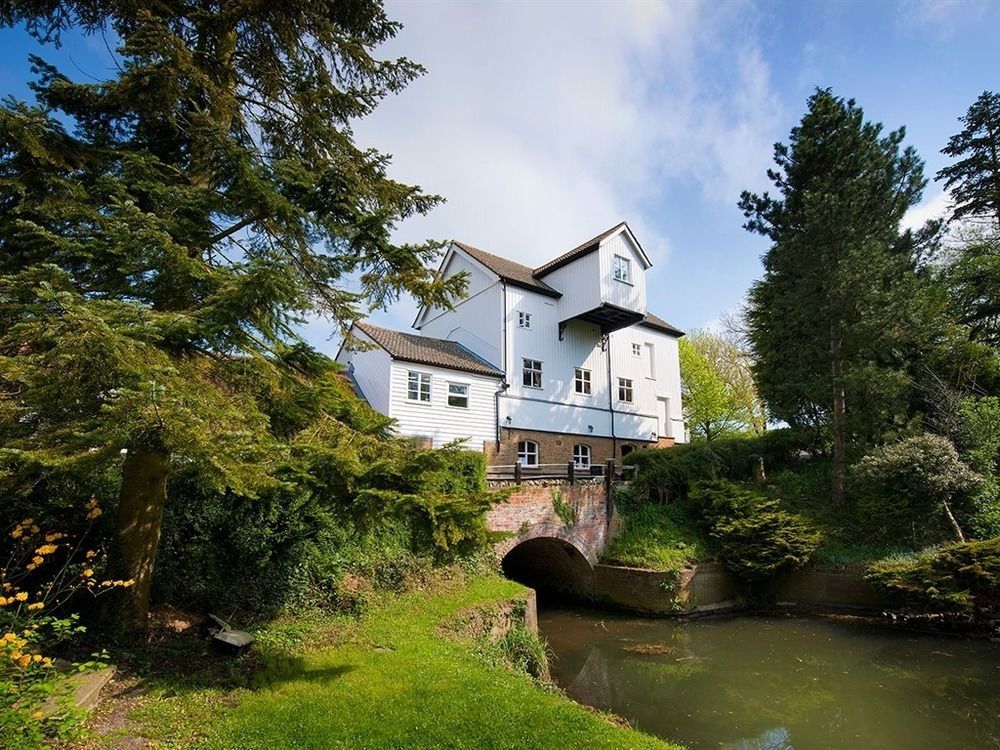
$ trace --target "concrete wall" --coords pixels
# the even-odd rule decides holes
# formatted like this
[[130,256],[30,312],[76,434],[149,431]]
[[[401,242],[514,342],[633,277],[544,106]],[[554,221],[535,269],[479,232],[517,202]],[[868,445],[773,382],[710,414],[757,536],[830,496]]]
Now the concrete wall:
[[779,606],[786,604],[808,607],[824,608],[829,607],[840,608],[881,609],[891,606],[884,595],[864,579],[864,565],[811,565],[799,570],[778,575],[768,588],[768,594]]

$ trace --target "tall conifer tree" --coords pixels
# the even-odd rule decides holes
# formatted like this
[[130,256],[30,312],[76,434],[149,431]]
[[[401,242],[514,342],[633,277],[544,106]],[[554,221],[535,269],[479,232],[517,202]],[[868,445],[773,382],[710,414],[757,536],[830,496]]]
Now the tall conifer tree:
[[775,169],[768,171],[778,196],[744,193],[739,204],[748,220],[745,228],[768,237],[773,243],[764,257],[765,276],[751,289],[748,318],[758,386],[774,417],[796,425],[829,426],[833,436],[832,501],[837,504],[843,499],[848,447],[858,423],[848,419],[852,412],[869,419],[897,395],[906,379],[899,357],[910,334],[915,277],[912,236],[900,233],[900,222],[908,208],[918,201],[925,183],[922,163],[912,148],[901,149],[903,128],[884,135],[882,125],[865,121],[862,109],[825,89],[814,92],[801,123],[791,131],[789,144],[775,144]]
[[354,145],[350,125],[423,72],[408,59],[378,60],[374,50],[400,30],[376,0],[238,2],[0,0],[0,24],[22,26],[42,42],[57,43],[68,30],[117,37],[118,74],[109,81],[77,83],[40,58],[33,58],[38,106],[7,99],[0,110],[0,456],[8,468],[111,463],[124,451],[119,508],[120,544],[126,574],[136,579],[129,623],[144,625],[170,467],[197,462],[217,485],[252,492],[278,456],[266,406],[258,396],[283,378],[306,378],[295,325],[309,314],[325,313],[344,328],[374,305],[386,305],[405,290],[424,302],[447,305],[462,289],[464,279],[438,280],[426,267],[438,251],[437,243],[398,244],[390,238],[397,221],[429,211],[440,199],[387,177],[387,156]]

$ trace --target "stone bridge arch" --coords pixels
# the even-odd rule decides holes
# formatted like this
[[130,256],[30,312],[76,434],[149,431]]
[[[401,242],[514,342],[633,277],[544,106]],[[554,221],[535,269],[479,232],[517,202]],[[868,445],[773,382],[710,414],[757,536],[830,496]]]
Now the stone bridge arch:
[[560,482],[541,482],[520,486],[507,502],[496,506],[487,517],[490,530],[506,532],[510,535],[496,545],[496,552],[506,575],[533,588],[555,590],[586,597],[592,596],[594,588],[594,569],[609,538],[613,517],[604,484],[596,482],[571,485]]

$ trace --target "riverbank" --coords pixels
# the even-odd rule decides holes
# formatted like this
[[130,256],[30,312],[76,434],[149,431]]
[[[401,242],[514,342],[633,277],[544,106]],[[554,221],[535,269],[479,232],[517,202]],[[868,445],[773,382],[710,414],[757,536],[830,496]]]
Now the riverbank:
[[89,724],[96,735],[80,747],[260,749],[283,748],[387,748],[589,748],[667,750],[675,746],[620,725],[523,675],[486,663],[471,641],[446,636],[441,627],[467,608],[494,604],[524,596],[524,587],[498,577],[491,576],[435,583],[420,591],[382,600],[360,618],[314,616],[271,623],[258,631],[259,648],[254,656],[216,665],[224,674],[184,669],[180,651],[186,644],[159,644],[158,658],[167,658],[172,647],[179,658],[172,664],[151,664],[149,676],[122,677]]

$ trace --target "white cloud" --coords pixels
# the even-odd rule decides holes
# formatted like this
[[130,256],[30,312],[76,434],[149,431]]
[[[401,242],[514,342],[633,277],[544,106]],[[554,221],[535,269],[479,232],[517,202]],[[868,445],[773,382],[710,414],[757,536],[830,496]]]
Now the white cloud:
[[899,22],[904,28],[912,30],[929,31],[942,38],[953,36],[962,27],[976,22],[983,17],[990,6],[990,0],[908,0],[899,6]]
[[941,191],[931,196],[926,197],[918,204],[910,208],[903,217],[901,224],[903,229],[919,229],[929,220],[945,218],[951,209],[951,198],[949,192]]

